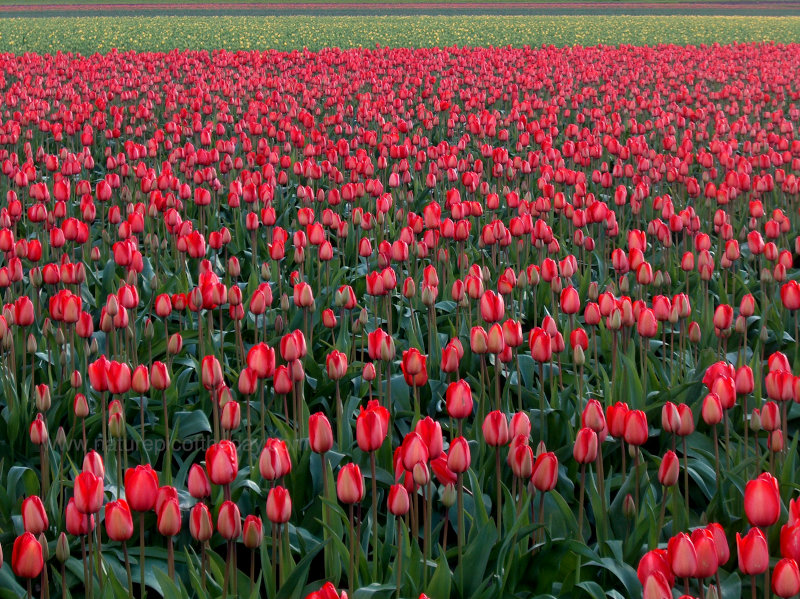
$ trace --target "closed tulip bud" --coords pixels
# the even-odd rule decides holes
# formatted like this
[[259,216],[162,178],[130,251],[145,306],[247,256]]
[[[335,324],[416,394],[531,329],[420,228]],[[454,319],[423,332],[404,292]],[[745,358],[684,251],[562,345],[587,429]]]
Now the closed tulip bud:
[[743,574],[752,576],[764,573],[769,566],[769,552],[767,542],[763,532],[757,527],[752,527],[743,538],[737,531],[736,538],[739,571]]
[[125,494],[129,505],[132,510],[138,512],[145,512],[154,508],[159,486],[157,474],[148,463],[147,465],[140,465],[127,470],[125,474]]
[[482,432],[487,445],[494,447],[498,447],[507,444],[509,439],[509,434],[508,421],[506,415],[498,409],[487,414],[482,425]]
[[81,472],[76,478],[74,484],[74,490],[75,506],[80,513],[87,514],[94,514],[100,511],[103,503],[104,495],[104,491],[103,480],[96,476],[90,472]]
[[35,386],[35,401],[37,409],[41,412],[47,411],[51,405],[51,399],[49,387],[43,383]]
[[675,485],[678,480],[680,467],[678,458],[674,451],[668,450],[662,459],[658,473],[658,480],[663,486],[668,487]]
[[193,464],[189,470],[187,486],[191,496],[196,499],[201,499],[210,496],[211,493],[210,482],[203,468],[198,464]]
[[67,441],[66,434],[64,428],[60,426],[57,431],[55,442],[56,447],[62,450],[66,447]]
[[[65,532],[62,531],[59,535],[56,545],[56,552],[55,552],[57,560],[62,564],[68,560],[70,555],[69,543]],[[0,552],[0,567],[2,567],[2,556]]]
[[24,534],[16,538],[13,546],[11,563],[13,572],[17,577],[32,579],[38,577],[44,566],[42,546],[34,535],[29,532],[25,532]]
[[147,366],[143,365],[139,365],[134,369],[131,380],[131,389],[140,395],[148,392],[150,388],[150,375]]
[[763,473],[757,478],[748,482],[745,487],[744,500],[745,513],[751,526],[766,527],[776,523],[780,515],[781,505],[777,480],[770,473]]
[[82,465],[82,471],[90,472],[99,478],[103,479],[105,475],[104,465],[102,456],[97,452],[91,449],[84,457]]
[[780,428],[781,426],[781,422],[780,409],[777,403],[773,402],[767,402],[762,408],[760,412],[760,417],[761,429],[771,432]]
[[167,351],[169,355],[176,355],[181,352],[183,341],[182,337],[180,333],[175,333],[170,336],[167,347]]
[[151,368],[150,383],[154,389],[160,390],[164,390],[168,389],[171,383],[169,372],[167,365],[159,361],[155,361]]
[[538,455],[534,464],[531,479],[534,486],[539,492],[546,492],[555,488],[558,476],[558,461],[554,453],[550,452],[543,452]]
[[175,536],[180,532],[181,524],[181,517],[179,504],[177,498],[169,498],[161,507],[157,517],[157,528],[160,534],[166,537]]
[[404,486],[399,484],[395,484],[390,487],[390,489],[387,501],[387,506],[390,513],[397,517],[405,516],[408,512],[410,507],[410,502],[408,493]]
[[578,463],[585,464],[594,462],[597,456],[598,444],[597,434],[590,428],[585,427],[580,429],[577,435],[573,450],[573,457]]
[[723,409],[719,397],[714,393],[710,393],[705,396],[703,401],[701,414],[704,421],[707,425],[712,426],[721,422],[723,417]]
[[425,462],[418,462],[413,466],[412,473],[412,477],[416,485],[423,487],[427,485],[430,481],[430,470]]
[[[670,568],[667,558],[667,551],[664,549],[654,549],[647,552],[640,560],[637,569],[637,577],[643,585],[648,578],[655,573],[659,574],[663,577],[667,587],[671,587],[674,583],[674,576]],[[672,598],[671,591],[668,596]]]
[[601,404],[598,400],[594,399],[588,401],[582,414],[582,422],[584,427],[587,427],[599,434],[606,428],[606,421]]
[[693,344],[699,344],[701,339],[701,331],[700,327],[698,323],[693,321],[689,325],[688,329],[688,333],[689,341]]
[[189,526],[191,537],[197,541],[203,542],[207,541],[212,537],[214,529],[211,514],[207,506],[203,503],[198,503],[190,510],[189,521]]
[[[421,439],[427,450],[427,456],[426,460],[436,460],[443,452],[443,438],[441,425],[428,416],[417,422],[414,431]],[[388,425],[388,410],[384,418]]]
[[782,430],[778,429],[771,432],[768,437],[768,449],[774,453],[778,453],[784,451],[784,439],[783,435]]
[[442,485],[439,489],[439,494],[440,500],[443,506],[448,509],[452,507],[456,503],[457,499],[457,491],[453,483],[447,483],[449,484]]
[[649,435],[647,421],[645,413],[640,410],[631,410],[625,415],[624,434],[623,432],[624,439],[629,445],[636,446],[642,445],[646,442]]
[[509,452],[508,461],[514,475],[519,478],[527,479],[532,476],[534,463],[534,458],[532,449],[527,444],[521,443],[512,447]]
[[203,358],[201,367],[202,381],[205,388],[209,390],[218,388],[223,382],[223,376],[221,366],[218,359],[212,355],[208,355]]
[[473,408],[472,391],[466,380],[461,379],[458,381],[454,382],[449,385],[446,391],[446,405],[447,411],[450,417],[458,419],[468,418],[472,414]]
[[42,414],[40,412],[33,421],[30,426],[29,432],[31,443],[35,445],[45,445],[49,438],[47,427]]
[[797,563],[794,559],[784,558],[777,563],[774,569],[772,579],[772,590],[778,597],[785,598],[792,597],[800,593],[800,570]]
[[108,536],[112,541],[123,542],[129,540],[133,534],[133,524],[131,511],[127,503],[123,498],[110,502],[105,505],[105,525]]
[[339,471],[337,479],[337,496],[342,503],[349,504],[359,503],[364,498],[364,481],[359,467],[356,464],[350,463],[343,466]]
[[673,537],[669,541],[667,549],[667,558],[674,575],[679,578],[689,578],[694,577],[697,569],[697,556],[695,548],[688,534],[684,533],[679,533]]
[[634,498],[629,492],[624,498],[622,508],[623,514],[627,519],[631,520],[636,517],[636,504]]
[[312,451],[323,454],[331,450],[333,444],[333,437],[331,425],[325,414],[321,412],[317,412],[309,417],[309,441]]
[[718,570],[719,564],[713,533],[706,529],[700,528],[693,531],[691,536],[692,542],[696,550],[697,562],[695,577],[700,578],[708,578],[714,576]]
[[339,380],[345,376],[348,366],[347,357],[344,353],[334,349],[326,358],[326,369],[329,378],[333,380]]
[[73,405],[73,409],[74,413],[77,418],[86,418],[89,414],[89,407],[87,399],[84,394],[78,393],[75,397]]
[[239,428],[241,421],[241,412],[240,405],[235,401],[228,401],[223,407],[220,419],[220,424],[223,431],[232,431]]
[[222,503],[219,510],[217,520],[217,529],[221,536],[227,540],[236,540],[242,533],[242,527],[240,511],[237,504],[232,501],[228,500]]
[[271,438],[266,441],[259,458],[259,469],[262,476],[267,480],[274,481],[288,474],[291,470],[292,464],[286,443],[282,440],[275,438]]
[[673,599],[671,586],[667,581],[664,575],[659,571],[654,571],[646,578],[643,584],[643,599]]
[[531,424],[527,412],[516,412],[511,419],[509,434],[512,439],[519,436],[529,437],[531,432]]
[[22,504],[22,517],[24,530],[38,536],[40,534],[46,531],[49,526],[48,518],[43,504],[40,498],[34,495],[25,499]]
[[448,468],[457,474],[465,472],[469,469],[471,461],[470,449],[468,443],[464,437],[458,437],[451,442],[447,462]]
[[224,440],[212,445],[206,450],[206,467],[211,483],[219,485],[228,485],[234,481],[238,473],[238,457],[236,447],[231,441]]
[[68,533],[74,536],[85,535],[94,529],[94,516],[81,513],[77,509],[74,498],[69,499],[65,512],[65,519],[66,529]]
[[725,565],[730,557],[730,551],[724,529],[720,524],[715,522],[706,526],[706,528],[711,534],[715,544],[718,561],[719,566]]
[[679,418],[679,425],[675,432],[676,435],[683,437],[690,435],[694,431],[695,427],[691,408],[685,404],[681,404],[677,407]]
[[263,539],[263,527],[261,519],[254,515],[248,515],[245,520],[242,530],[243,542],[245,546],[250,549],[255,549],[259,547]]

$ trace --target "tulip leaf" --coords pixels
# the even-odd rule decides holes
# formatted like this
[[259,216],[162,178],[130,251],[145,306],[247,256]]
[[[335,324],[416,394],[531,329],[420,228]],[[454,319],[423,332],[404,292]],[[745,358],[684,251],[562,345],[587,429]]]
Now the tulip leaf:
[[444,555],[441,555],[437,561],[437,566],[431,579],[425,591],[429,597],[451,597],[452,574]]

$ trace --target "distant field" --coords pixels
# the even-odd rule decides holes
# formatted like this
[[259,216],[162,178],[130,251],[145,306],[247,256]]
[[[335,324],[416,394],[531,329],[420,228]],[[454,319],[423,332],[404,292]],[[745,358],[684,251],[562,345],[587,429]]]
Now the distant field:
[[400,0],[393,2],[386,0],[307,0],[296,2],[289,0],[222,0],[206,2],[151,0],[25,0],[15,3],[8,0],[0,0],[0,17],[127,16],[280,16],[303,15],[315,16],[440,15],[448,16],[471,15],[596,15],[600,16],[617,15],[663,16],[678,15],[771,16],[800,16],[800,0],[772,0],[767,2],[711,0],[692,2],[685,0],[606,0],[599,1],[538,0],[462,0],[448,1]]
[[269,17],[93,17],[22,19],[0,19],[0,51],[54,53],[58,51],[88,53],[112,50],[167,51],[177,48],[201,49],[258,50],[272,48],[284,51],[299,48],[397,46],[401,47],[462,46],[517,46],[551,44],[556,46],[605,44],[609,45],[630,44],[638,45],[723,43],[751,41],[800,42],[800,17],[747,17],[543,16],[532,19],[509,16],[433,17],[422,19],[411,17]]

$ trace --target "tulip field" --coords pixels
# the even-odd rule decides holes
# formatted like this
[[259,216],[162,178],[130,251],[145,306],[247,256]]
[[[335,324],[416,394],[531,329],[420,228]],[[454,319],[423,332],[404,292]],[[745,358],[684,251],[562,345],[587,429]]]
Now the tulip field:
[[[43,30],[51,20],[32,19],[29,31],[0,24],[0,296],[0,597],[369,599],[408,598],[785,598],[800,595],[800,314],[800,45],[771,43],[458,47],[433,40],[400,47],[285,49],[146,52],[144,32],[134,44],[81,50],[81,27]],[[179,45],[168,31],[153,49]]]

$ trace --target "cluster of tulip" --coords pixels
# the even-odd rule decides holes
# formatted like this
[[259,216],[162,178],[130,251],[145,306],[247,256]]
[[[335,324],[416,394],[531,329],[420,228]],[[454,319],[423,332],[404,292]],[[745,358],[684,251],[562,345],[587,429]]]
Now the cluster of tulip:
[[[756,576],[765,574],[765,596],[769,597],[769,588],[777,596],[785,599],[800,594],[800,500],[789,501],[789,522],[780,529],[780,559],[773,567],[770,588],[770,553],[767,533],[769,528],[777,523],[781,514],[781,501],[777,479],[767,472],[747,482],[744,495],[744,510],[751,527],[745,536],[735,533],[739,572],[751,576],[752,596],[757,597]],[[676,577],[684,579],[686,597],[690,591],[690,579],[697,579],[701,597],[721,596],[719,569],[727,564],[731,556],[726,534],[722,526],[715,522],[687,533],[680,533],[670,538],[666,549],[654,549],[646,553],[639,562],[637,574],[643,586],[645,599],[671,599]],[[716,578],[717,586],[704,587],[704,580]]]
[[[745,515],[766,541],[795,476],[799,297],[796,226],[800,153],[796,50],[771,44],[718,47],[369,50],[278,53],[208,53],[0,56],[6,105],[0,125],[0,408],[0,546],[14,546],[10,568],[0,566],[0,590],[109,596],[265,594],[278,597],[359,595],[460,597],[605,594],[669,596],[675,578],[696,579],[699,594],[739,587],[739,573],[727,569],[727,548]],[[789,532],[771,581],[778,594],[791,592],[798,555]],[[771,571],[753,528],[738,545],[742,575]],[[773,475],[786,495],[772,502]],[[139,551],[127,550],[138,529]]]

